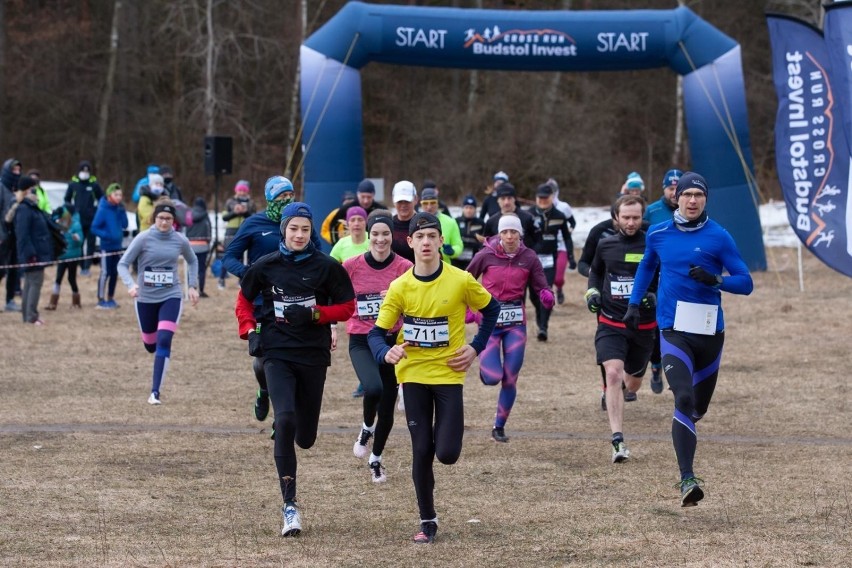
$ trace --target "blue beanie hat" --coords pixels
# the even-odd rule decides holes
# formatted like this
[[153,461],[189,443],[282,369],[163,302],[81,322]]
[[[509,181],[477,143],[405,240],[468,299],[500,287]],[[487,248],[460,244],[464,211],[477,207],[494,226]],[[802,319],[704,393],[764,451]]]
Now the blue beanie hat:
[[476,198],[472,195],[468,195],[464,197],[462,205],[465,206],[472,206],[476,207],[477,203]]
[[375,194],[376,190],[374,185],[372,181],[368,179],[363,179],[357,187],[357,193],[366,193]]
[[672,169],[667,171],[663,177],[662,185],[663,189],[672,185],[676,185],[684,174],[685,173],[678,169]]
[[265,187],[265,198],[267,202],[271,202],[280,194],[288,191],[293,192],[294,190],[292,182],[283,176],[278,175],[270,177],[266,182]]
[[701,190],[709,198],[709,187],[705,179],[699,174],[692,172],[687,172],[679,179],[675,193],[676,198],[679,198],[684,191],[695,188]]
[[300,217],[307,218],[313,224],[313,214],[310,206],[302,202],[291,202],[282,209],[281,217],[280,230],[282,237],[285,233],[286,227],[290,220],[296,217]]

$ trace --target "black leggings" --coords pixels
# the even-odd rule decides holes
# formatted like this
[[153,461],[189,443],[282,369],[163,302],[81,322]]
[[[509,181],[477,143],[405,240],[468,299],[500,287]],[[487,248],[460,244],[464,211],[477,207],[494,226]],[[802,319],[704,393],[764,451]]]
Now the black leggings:
[[360,382],[364,389],[363,406],[363,419],[365,425],[372,425],[378,414],[378,419],[375,431],[372,452],[376,456],[381,456],[388,438],[393,426],[394,418],[394,408],[397,397],[397,384],[394,365],[377,364],[368,344],[366,334],[352,334],[349,341],[349,352],[351,361]]
[[79,262],[77,261],[71,261],[69,262],[62,262],[58,263],[57,267],[54,291],[54,293],[58,293],[63,279],[67,270],[68,280],[73,293],[78,293],[79,291],[77,283],[77,270]]
[[431,520],[437,517],[434,505],[434,484],[433,461],[436,456],[441,463],[449,465],[457,461],[461,453],[464,430],[463,385],[430,385],[418,383],[406,382],[403,388],[406,417],[411,438],[413,455],[412,474],[421,520]]
[[661,334],[662,363],[670,387],[674,394],[675,408],[672,424],[672,437],[682,479],[693,476],[693,462],[697,444],[697,433],[695,424],[707,411],[716,385],[724,341],[724,331],[711,336],[664,330]]
[[323,366],[307,365],[265,357],[264,362],[265,373],[268,380],[269,393],[274,411],[274,426],[275,430],[274,457],[282,494],[284,501],[294,501],[296,497],[296,484],[297,462],[294,442],[304,449],[312,447],[316,439],[327,367]]
[[[536,315],[536,322],[539,330],[547,331],[549,324],[549,320],[553,309],[546,309],[542,306],[538,295],[533,291],[531,283],[528,287],[530,295],[530,300],[535,309]],[[555,267],[551,267],[543,270],[549,289],[551,288],[555,279]]]

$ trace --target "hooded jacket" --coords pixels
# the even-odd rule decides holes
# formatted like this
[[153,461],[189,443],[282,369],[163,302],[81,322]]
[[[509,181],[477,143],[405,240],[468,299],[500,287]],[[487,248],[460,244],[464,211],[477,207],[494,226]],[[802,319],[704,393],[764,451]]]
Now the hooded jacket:
[[6,225],[4,220],[11,206],[15,203],[15,199],[13,191],[21,174],[14,174],[12,171],[13,166],[20,163],[17,159],[11,158],[5,161],[0,172],[0,243],[11,237],[11,232]]
[[[75,174],[71,179],[65,194],[64,202],[73,204],[77,212],[80,216],[81,223],[86,230],[91,226],[97,209],[98,202],[105,195],[95,176],[91,175],[88,180],[83,181]],[[78,166],[78,172],[87,166],[91,172],[91,164],[84,160]]]
[[[19,261],[24,263],[43,262],[49,262],[54,260],[53,244],[47,217],[38,207],[36,196],[31,194],[20,203],[15,212],[14,222],[17,247],[17,253]],[[27,271],[45,267],[30,267],[23,270]]]
[[466,269],[476,278],[482,277],[481,281],[486,290],[498,301],[505,302],[523,299],[527,283],[531,285],[533,292],[538,295],[542,289],[549,289],[542,267],[535,252],[521,242],[518,251],[511,257],[505,253],[500,243],[500,236],[496,235],[487,239],[485,245],[474,257]]
[[104,199],[100,202],[91,227],[91,231],[100,238],[101,244],[101,250],[105,252],[114,252],[122,249],[123,239],[123,232],[128,226],[127,216],[123,204],[113,205],[108,199]]

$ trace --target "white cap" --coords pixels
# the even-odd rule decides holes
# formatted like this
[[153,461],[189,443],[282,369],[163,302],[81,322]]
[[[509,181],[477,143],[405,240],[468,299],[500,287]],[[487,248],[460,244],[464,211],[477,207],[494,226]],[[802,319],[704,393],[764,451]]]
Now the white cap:
[[506,182],[510,180],[508,174],[501,170],[494,174],[493,179],[493,180],[497,181],[498,180]]
[[508,229],[514,230],[519,232],[522,237],[524,234],[523,228],[519,217],[513,214],[501,214],[498,223],[498,233]]
[[392,198],[394,203],[402,201],[414,202],[417,195],[416,189],[413,183],[409,181],[404,180],[396,183],[393,188],[392,193]]

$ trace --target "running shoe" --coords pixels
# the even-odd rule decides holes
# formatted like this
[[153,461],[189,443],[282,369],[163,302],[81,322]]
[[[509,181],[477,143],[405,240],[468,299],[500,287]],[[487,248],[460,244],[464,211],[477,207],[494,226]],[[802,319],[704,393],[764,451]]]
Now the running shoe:
[[624,401],[627,402],[635,402],[638,398],[637,393],[624,389],[623,392]]
[[564,293],[562,289],[558,289],[557,292],[557,303],[561,306],[564,302],[565,298]]
[[219,290],[224,290],[225,288],[225,283],[224,279],[220,278],[217,283],[217,286]]
[[283,526],[281,534],[285,537],[291,536],[295,537],[302,531],[301,520],[301,516],[299,510],[294,503],[287,503],[282,509]]
[[422,521],[421,524],[420,531],[413,538],[414,543],[425,544],[433,543],[434,541],[437,530],[437,523],[433,521]]
[[696,506],[700,500],[704,498],[704,493],[700,486],[704,482],[699,478],[693,477],[689,477],[676,484],[675,487],[680,488],[681,494],[681,506],[684,507]]
[[359,383],[357,387],[352,393],[352,398],[360,398],[364,396],[364,391],[363,387],[359,381]]
[[509,439],[505,434],[504,427],[494,427],[491,433],[492,439],[497,442],[508,443]]
[[367,429],[362,428],[360,433],[353,446],[353,452],[356,458],[362,459],[368,456],[370,449],[368,444],[374,433]]
[[548,336],[547,331],[543,329],[539,329],[537,336],[538,341],[545,342],[548,340]]
[[80,276],[82,276],[87,277],[91,275],[90,269],[86,268],[85,268],[80,271]]
[[268,415],[270,407],[270,402],[268,392],[258,389],[254,406],[254,412],[255,418],[259,421],[264,421]]
[[95,308],[101,310],[106,310],[111,309],[107,301],[103,300],[99,300]]
[[384,483],[387,479],[385,469],[380,461],[374,461],[369,464],[370,474],[371,472],[371,478],[373,483]]
[[202,298],[209,298],[209,295],[205,292],[203,291],[199,293],[199,297]]
[[622,463],[628,460],[630,455],[630,452],[626,445],[622,440],[620,442],[612,444],[612,459],[613,463]]
[[663,389],[662,373],[661,366],[656,365],[652,365],[652,375],[650,385],[653,393],[658,394],[662,393]]
[[149,397],[147,402],[151,405],[158,405],[162,404],[159,395],[159,393],[153,392],[152,392]]
[[600,402],[601,410],[606,412],[607,408],[606,397],[606,392],[602,390]]
[[21,308],[19,304],[18,304],[13,300],[11,300],[5,304],[5,311],[8,312],[21,312]]
[[108,300],[106,303],[109,308],[112,309],[116,309],[120,307],[118,303],[114,300]]

